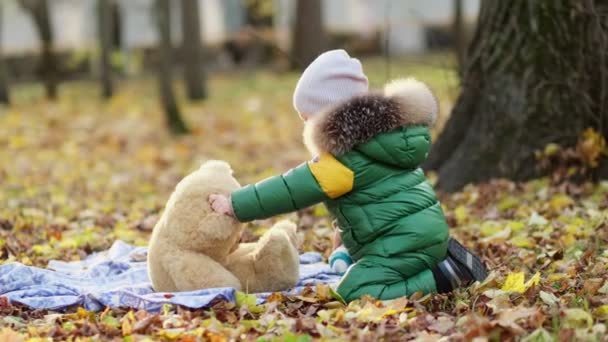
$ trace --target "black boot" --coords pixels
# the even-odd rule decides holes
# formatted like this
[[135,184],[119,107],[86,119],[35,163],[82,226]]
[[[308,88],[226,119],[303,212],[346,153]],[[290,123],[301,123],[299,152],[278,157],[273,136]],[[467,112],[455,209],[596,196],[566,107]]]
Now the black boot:
[[487,270],[478,256],[477,256],[454,239],[450,238],[448,245],[448,254],[446,259],[439,263],[433,271],[434,276],[437,284],[437,288],[440,293],[450,292],[459,287],[465,287],[477,281],[483,281],[487,276]]

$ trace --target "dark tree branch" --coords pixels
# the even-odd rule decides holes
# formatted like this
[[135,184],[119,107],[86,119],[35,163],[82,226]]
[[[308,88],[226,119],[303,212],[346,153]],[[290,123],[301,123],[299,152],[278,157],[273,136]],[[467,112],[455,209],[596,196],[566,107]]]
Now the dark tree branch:
[[198,0],[181,0],[182,26],[182,30],[183,42],[182,49],[184,57],[184,76],[188,97],[193,100],[197,100],[206,98],[207,92],[205,85],[205,77],[203,67],[203,55],[201,39],[201,30]]
[[29,12],[33,20],[40,39],[42,43],[42,52],[40,68],[42,76],[45,81],[46,94],[49,99],[55,99],[57,96],[57,88],[58,78],[56,66],[56,60],[53,51],[54,37],[51,25],[48,0],[19,0],[22,7]]
[[298,63],[291,66],[294,68],[298,68],[302,69],[309,65],[326,47],[327,39],[323,25],[322,7],[320,0],[296,0],[296,17],[292,44],[293,58]]
[[110,60],[110,56],[112,48],[112,42],[114,23],[113,25],[112,4],[113,0],[98,0],[97,7],[98,5],[98,32],[100,47],[100,78],[102,90],[102,96],[105,98],[111,98],[113,90],[112,83],[112,72]]
[[172,49],[170,29],[170,0],[156,0],[156,10],[159,32],[159,87],[162,103],[165,113],[168,126],[171,132],[176,135],[188,133],[188,129],[181,116],[172,87]]
[[[4,63],[4,59],[3,57],[1,48],[2,44],[1,39],[0,42],[0,103],[8,104],[10,103],[10,99],[7,79],[6,70]],[[2,18],[2,4],[0,1],[0,38],[2,37],[2,28],[3,30],[2,23],[3,25]]]

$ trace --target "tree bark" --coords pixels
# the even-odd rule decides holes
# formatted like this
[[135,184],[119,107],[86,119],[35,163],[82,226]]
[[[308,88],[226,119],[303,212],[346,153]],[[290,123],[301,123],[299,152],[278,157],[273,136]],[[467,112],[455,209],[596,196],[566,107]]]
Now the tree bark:
[[296,0],[296,16],[292,44],[292,52],[293,56],[292,63],[292,68],[297,69],[304,69],[326,48],[327,40],[326,34],[323,26],[322,5],[321,0]]
[[453,0],[453,37],[454,51],[456,55],[459,75],[463,74],[462,73],[462,65],[464,65],[465,56],[466,48],[466,41],[464,25],[463,16],[463,0]]
[[471,182],[484,181],[498,176],[523,181],[543,174],[536,166],[535,151],[541,150],[549,143],[557,143],[563,146],[573,146],[584,129],[591,126],[606,137],[608,132],[608,64],[606,59],[608,51],[608,5],[605,0],[568,0],[562,1],[541,0],[537,1],[482,1],[479,22],[473,39],[467,53],[468,57],[463,70],[462,91],[445,129],[434,146],[424,167],[438,171],[439,181],[436,187],[445,191],[454,191]]
[[205,77],[202,65],[203,58],[201,38],[201,30],[199,10],[199,4],[198,0],[181,0],[182,22],[182,30],[183,42],[182,49],[184,57],[184,76],[188,97],[192,100],[198,100],[206,98],[207,94],[205,83]]
[[113,92],[112,81],[112,72],[110,60],[110,56],[112,49],[113,27],[114,29],[112,7],[112,0],[98,0],[98,32],[100,47],[100,79],[103,98],[110,98]]
[[56,61],[53,50],[54,40],[54,36],[50,20],[48,0],[21,0],[20,2],[23,8],[30,12],[40,39],[42,43],[42,50],[40,70],[45,83],[46,94],[49,99],[56,99],[57,95],[57,86],[58,80]]
[[7,79],[6,70],[4,63],[4,59],[2,53],[2,48],[1,50],[2,44],[1,40],[2,34],[2,3],[0,3],[0,103],[8,104],[10,103],[10,99]]
[[171,132],[176,135],[188,133],[188,129],[181,116],[172,87],[172,49],[170,29],[170,5],[169,0],[156,0],[156,10],[159,32],[159,63],[158,67],[159,73],[159,87],[162,104],[165,112],[167,124]]

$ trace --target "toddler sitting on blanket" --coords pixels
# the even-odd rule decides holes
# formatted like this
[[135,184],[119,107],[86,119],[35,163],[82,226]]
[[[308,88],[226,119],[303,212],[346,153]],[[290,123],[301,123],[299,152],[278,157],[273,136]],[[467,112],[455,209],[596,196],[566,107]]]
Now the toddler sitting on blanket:
[[322,54],[308,66],[301,76],[294,93],[294,107],[305,122],[304,141],[314,158],[287,172],[237,190],[229,196],[211,195],[210,201],[217,212],[233,216],[241,222],[265,218],[293,211],[323,202],[337,221],[336,249],[329,261],[336,270],[348,268],[336,290],[347,302],[366,295],[385,300],[421,292],[446,292],[484,279],[487,272],[480,259],[453,239],[449,239],[448,226],[440,204],[419,165],[426,159],[431,143],[429,127],[434,123],[437,113],[437,102],[426,85],[413,79],[398,80],[386,85],[383,94],[368,93],[368,80],[359,61],[342,50],[333,50]]

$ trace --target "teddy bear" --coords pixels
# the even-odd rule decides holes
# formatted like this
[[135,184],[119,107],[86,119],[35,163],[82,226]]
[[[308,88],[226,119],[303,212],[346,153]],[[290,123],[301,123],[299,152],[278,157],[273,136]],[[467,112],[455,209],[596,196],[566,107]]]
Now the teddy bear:
[[294,286],[299,278],[299,257],[297,249],[296,230],[295,224],[285,220],[277,222],[256,243],[239,243],[244,226],[230,216],[215,213],[208,202],[208,196],[213,193],[229,194],[240,187],[227,162],[212,160],[202,164],[199,169],[186,176],[177,185],[151,235],[148,253],[148,273],[155,291],[164,292],[188,291],[208,288],[229,287],[252,293],[285,290]]

